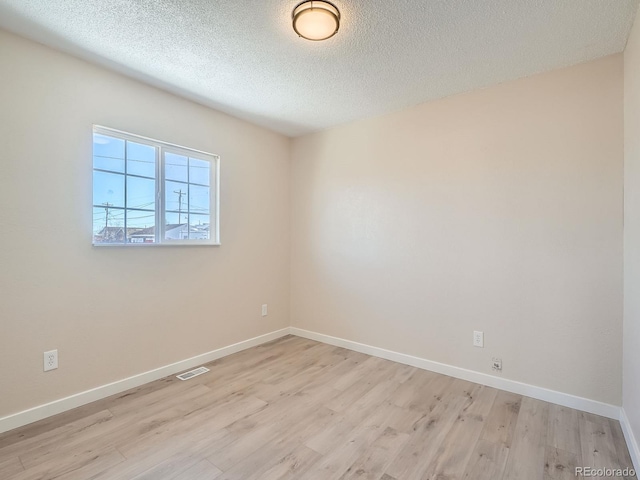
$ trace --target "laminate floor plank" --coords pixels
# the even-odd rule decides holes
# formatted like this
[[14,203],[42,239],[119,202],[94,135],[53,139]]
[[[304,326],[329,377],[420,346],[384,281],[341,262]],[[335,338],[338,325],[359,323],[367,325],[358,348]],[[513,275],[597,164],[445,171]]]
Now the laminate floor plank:
[[387,427],[382,433],[347,470],[340,478],[340,480],[351,480],[356,479],[377,480],[381,477],[385,470],[410,438],[409,434],[397,432],[391,427]]
[[[217,443],[229,434],[225,429],[213,430],[204,424],[189,431],[177,434],[154,445],[149,445],[139,450],[120,463],[95,475],[92,479],[107,480],[116,479],[129,480],[138,476],[147,474],[157,467],[174,461],[183,465],[184,469],[189,469],[193,465],[205,459],[207,448]],[[177,474],[182,472],[173,472]]]
[[305,443],[306,446],[323,455],[326,455],[334,449],[337,441],[343,438],[355,429],[356,425],[352,423],[342,414],[337,414],[327,426],[315,435],[308,439]]
[[[25,436],[23,440],[8,444],[0,449],[0,458],[5,458],[31,451],[35,448],[41,448],[47,445],[52,445],[59,444],[61,438],[67,440],[78,432],[85,431],[95,425],[111,420],[113,416],[109,410],[101,410],[91,415],[81,415],[77,420],[69,419],[68,423],[56,426],[50,430],[43,430],[33,435]],[[28,425],[26,428],[32,427]]]
[[[580,433],[582,448],[582,459],[585,465],[596,469],[607,468],[612,468],[612,465],[618,465],[618,456],[615,450],[616,446],[614,437],[613,437],[608,419],[580,412],[578,416]],[[598,479],[605,477],[592,477]]]
[[0,455],[3,455],[8,447],[19,444],[25,445],[24,443],[36,437],[49,436],[55,431],[55,435],[62,435],[64,430],[71,430],[85,418],[108,411],[101,400],[52,416],[31,424],[6,432],[0,434]]
[[13,457],[7,456],[0,460],[0,478],[9,478],[18,474],[24,471],[24,469],[21,463],[19,458],[16,456]]
[[[210,457],[211,461],[225,470],[220,480],[259,480],[280,461],[291,462],[290,456],[298,447],[302,446],[304,441],[323,427],[335,413],[326,407],[320,407],[306,411],[304,418],[298,417],[273,427],[267,432],[267,441],[258,443],[252,442],[238,442],[225,451],[218,452]],[[261,445],[257,450],[256,445]]]
[[172,477],[171,480],[212,480],[217,478],[223,472],[206,460],[202,460],[197,463],[186,470]]
[[318,479],[329,480],[339,479],[348,469],[354,463],[365,453],[369,446],[386,431],[389,413],[385,411],[376,411],[359,424],[345,435],[338,439],[334,439],[334,448],[329,451],[299,478],[306,480],[314,480]]
[[[429,389],[429,383],[442,376],[435,373],[414,368],[410,377],[404,382],[402,384],[393,395],[391,401],[398,406],[408,408],[412,402],[416,397],[419,398],[423,395],[428,395],[432,392]],[[451,377],[444,377],[445,380]]]
[[514,437],[504,475],[502,480],[542,480],[544,472],[550,404],[545,402],[524,396],[520,409],[516,426],[514,432]]
[[433,459],[437,454],[438,448],[452,427],[466,403],[466,399],[458,395],[444,395],[430,413],[418,420],[413,428],[413,432],[407,444],[400,452],[389,466],[385,472],[397,479],[421,479],[426,471],[430,466]]
[[[225,472],[248,458],[258,450],[273,449],[283,440],[287,440],[291,437],[298,437],[301,430],[305,429],[310,422],[317,421],[316,427],[321,428],[323,418],[331,417],[332,412],[319,404],[312,410],[306,409],[302,412],[293,413],[281,410],[277,416],[265,421],[260,421],[251,431],[239,436],[237,440],[219,450],[210,452],[208,457],[212,463],[224,470]],[[278,455],[283,452],[278,451],[269,456]],[[295,443],[301,444],[304,439],[301,439]]]
[[574,428],[578,423],[578,411],[570,408],[557,405],[551,405],[548,438],[548,445],[557,449],[572,453],[577,456],[576,461],[581,464],[582,455],[580,433],[579,428]]
[[576,467],[581,466],[581,461],[578,460],[579,456],[578,454],[550,446],[546,447],[545,461],[544,480],[574,480],[576,477]]
[[299,337],[288,336],[205,364],[211,371],[188,381],[167,377],[44,420],[0,435],[0,480],[339,480],[366,479],[375,480],[562,480],[574,478],[575,467],[622,469],[633,466],[620,425],[617,421],[468,382]]
[[[418,380],[413,377],[402,385],[411,390],[403,396],[402,401],[395,403],[399,406],[413,410],[422,411],[425,415],[433,411],[454,384],[455,380],[454,378],[442,375],[439,375],[426,381],[423,379]],[[411,388],[415,383],[415,388],[412,392]]]
[[[359,402],[362,398],[366,398],[369,392],[374,391],[373,395],[378,398],[379,392],[375,391],[376,387],[380,388],[380,382],[385,382],[391,379],[394,374],[393,368],[393,364],[385,366],[388,368],[380,368],[350,385],[338,395],[331,399],[327,404],[328,407],[337,412],[341,412],[353,405]],[[395,380],[391,384],[399,385]],[[385,383],[385,388],[390,383]],[[391,362],[384,362],[388,364]]]
[[90,445],[86,445],[84,448],[78,449],[70,456],[66,455],[62,458],[52,458],[47,461],[26,469],[22,472],[9,478],[13,480],[38,480],[47,479],[84,480],[99,472],[118,464],[124,461],[124,457],[115,449],[110,449],[102,450],[96,449]]
[[462,478],[466,480],[497,480],[501,479],[504,473],[509,453],[509,448],[502,443],[494,443],[482,437],[476,445],[473,453],[466,466],[464,474]]
[[290,453],[280,459],[273,465],[261,474],[260,480],[296,480],[322,457],[315,451],[301,444]]
[[514,431],[519,413],[522,400],[522,396],[500,390],[497,394],[494,404],[490,413],[486,420],[482,434],[482,438],[488,442],[502,445],[508,449],[512,445]]
[[424,479],[462,478],[465,472],[465,468],[470,460],[484,426],[484,420],[489,415],[497,394],[497,390],[477,384],[467,397],[467,404],[463,407],[455,421],[440,444],[426,471],[423,475]]

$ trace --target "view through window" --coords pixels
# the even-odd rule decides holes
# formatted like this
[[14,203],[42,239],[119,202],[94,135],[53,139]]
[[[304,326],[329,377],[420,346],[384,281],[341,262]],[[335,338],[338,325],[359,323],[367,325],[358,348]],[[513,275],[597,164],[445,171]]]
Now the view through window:
[[198,244],[218,244],[218,212],[217,190],[219,158],[214,155],[101,127],[94,127],[93,138],[93,245]]

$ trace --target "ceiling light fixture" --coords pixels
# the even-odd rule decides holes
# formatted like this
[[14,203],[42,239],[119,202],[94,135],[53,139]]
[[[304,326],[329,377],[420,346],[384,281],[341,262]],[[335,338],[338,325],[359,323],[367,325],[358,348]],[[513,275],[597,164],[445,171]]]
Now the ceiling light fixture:
[[297,5],[294,9],[292,13],[293,28],[298,35],[303,38],[314,41],[319,41],[327,39],[336,34],[339,28],[340,20],[340,13],[337,7],[328,1],[320,0],[307,0]]

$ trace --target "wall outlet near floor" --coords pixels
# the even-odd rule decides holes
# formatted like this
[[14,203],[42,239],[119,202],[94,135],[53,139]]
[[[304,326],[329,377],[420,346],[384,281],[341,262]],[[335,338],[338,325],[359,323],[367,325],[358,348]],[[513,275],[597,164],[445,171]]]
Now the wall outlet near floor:
[[496,357],[492,358],[492,369],[495,371],[501,372],[502,370],[502,359],[500,358],[494,358]]
[[268,315],[268,308],[267,304],[263,304],[262,307],[262,315],[263,317]]
[[58,352],[59,351],[55,350],[44,352],[44,372],[48,371],[53,370],[58,368]]
[[479,347],[483,348],[484,346],[484,333],[480,331],[474,331],[473,338],[473,344],[475,347]]

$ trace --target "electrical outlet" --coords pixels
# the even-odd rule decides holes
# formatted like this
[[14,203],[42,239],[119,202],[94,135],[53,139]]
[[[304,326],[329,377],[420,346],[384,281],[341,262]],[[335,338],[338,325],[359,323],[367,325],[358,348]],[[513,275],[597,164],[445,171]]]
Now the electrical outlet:
[[267,304],[263,304],[262,307],[262,316],[267,316],[268,314],[268,308]]
[[495,371],[502,371],[502,359],[500,358],[494,358],[496,357],[492,358],[492,369]]
[[484,333],[480,331],[474,331],[473,338],[473,346],[483,348],[484,346]]
[[53,370],[58,368],[58,352],[59,351],[55,350],[44,352],[44,372],[48,371]]

